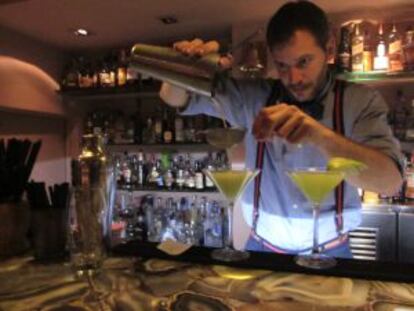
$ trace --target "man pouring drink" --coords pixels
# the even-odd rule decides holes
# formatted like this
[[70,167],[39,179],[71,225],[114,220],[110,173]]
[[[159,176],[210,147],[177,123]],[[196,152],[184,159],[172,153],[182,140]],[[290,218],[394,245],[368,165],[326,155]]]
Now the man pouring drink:
[[[339,81],[328,67],[330,31],[326,15],[318,6],[306,1],[288,2],[278,10],[268,23],[266,37],[269,51],[279,77],[276,81],[271,79],[237,80],[228,78],[220,82],[224,85],[215,95],[223,110],[226,120],[233,126],[248,129],[245,139],[246,153],[246,167],[252,170],[257,169],[262,172],[247,187],[241,198],[241,204],[244,218],[252,229],[246,245],[247,250],[295,254],[305,254],[312,251],[314,229],[311,210],[307,209],[309,197],[304,195],[290,178],[286,170],[293,171],[306,167],[325,168],[332,158],[349,158],[363,164],[365,169],[356,174],[344,175],[345,181],[327,196],[320,207],[318,248],[335,257],[352,258],[347,233],[357,227],[361,220],[361,204],[357,188],[361,188],[390,195],[398,190],[402,182],[401,156],[397,144],[387,123],[387,106],[379,93],[365,86]],[[210,98],[190,93],[170,83],[163,83],[160,93],[161,97],[167,104],[181,109],[184,115],[204,113],[212,116],[221,117]],[[218,51],[219,45],[214,41],[205,43],[199,39],[191,42],[184,41],[175,44],[175,49],[187,55],[202,55]],[[220,64],[224,67],[231,66],[231,58],[222,58]]]

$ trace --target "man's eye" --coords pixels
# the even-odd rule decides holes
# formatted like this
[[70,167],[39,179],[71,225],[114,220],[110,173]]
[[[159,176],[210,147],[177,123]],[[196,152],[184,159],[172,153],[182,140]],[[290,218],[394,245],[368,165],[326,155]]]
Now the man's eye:
[[311,60],[310,58],[303,58],[305,59],[301,59],[297,64],[297,67],[300,68],[304,68],[308,66]]

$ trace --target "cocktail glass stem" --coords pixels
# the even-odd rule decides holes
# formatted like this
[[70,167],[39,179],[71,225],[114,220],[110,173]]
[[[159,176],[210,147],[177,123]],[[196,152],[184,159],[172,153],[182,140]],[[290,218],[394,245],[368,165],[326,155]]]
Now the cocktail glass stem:
[[321,204],[313,203],[313,241],[312,254],[319,254],[319,222],[320,208],[321,206],[319,205]]
[[226,236],[224,240],[224,247],[227,249],[234,249],[233,245],[232,226],[233,228],[232,222],[233,224],[233,214],[234,202],[230,202],[228,205],[227,214],[227,232]]

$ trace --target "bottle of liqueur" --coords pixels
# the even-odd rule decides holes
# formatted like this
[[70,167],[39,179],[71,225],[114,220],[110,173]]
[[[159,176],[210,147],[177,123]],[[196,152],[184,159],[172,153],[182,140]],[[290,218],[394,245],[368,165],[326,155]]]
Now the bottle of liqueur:
[[178,110],[175,116],[174,123],[175,142],[178,143],[182,143],[185,141],[184,132],[184,127],[183,118],[179,115]]
[[340,42],[338,47],[337,64],[337,68],[338,72],[349,72],[351,67],[351,52],[350,35],[348,27],[342,27],[341,29]]
[[389,44],[388,48],[389,64],[389,70],[392,72],[401,71],[403,70],[402,51],[402,39],[400,35],[397,30],[395,23],[394,23],[392,27],[392,30],[389,36],[388,40]]
[[195,164],[195,188],[198,190],[203,191],[205,187],[204,179],[204,175],[202,171],[201,165],[199,161],[196,161]]
[[167,109],[164,109],[163,118],[162,125],[163,123],[163,135],[162,133],[164,143],[169,144],[173,142],[173,130],[172,119],[169,119],[167,113]]
[[364,40],[363,59],[363,71],[365,72],[369,72],[373,70],[373,63],[374,55],[371,44],[371,37],[369,32],[368,31],[364,31]]
[[145,162],[144,155],[142,151],[141,150],[138,154],[137,161],[137,184],[138,188],[142,189],[144,186],[144,185],[146,178]]
[[378,33],[376,49],[376,55],[374,59],[374,70],[388,70],[389,62],[387,52],[387,47],[384,36],[383,29],[383,24],[380,24],[378,29]]
[[362,72],[363,70],[363,58],[364,42],[364,38],[360,30],[360,25],[356,23],[354,32],[352,38],[352,71],[355,72]]
[[121,87],[126,85],[127,81],[127,66],[126,53],[125,49],[121,49],[118,56],[118,60],[116,74],[116,84]]
[[414,70],[414,31],[413,29],[410,25],[405,32],[405,37],[403,49],[404,59],[404,70],[409,71],[410,71]]

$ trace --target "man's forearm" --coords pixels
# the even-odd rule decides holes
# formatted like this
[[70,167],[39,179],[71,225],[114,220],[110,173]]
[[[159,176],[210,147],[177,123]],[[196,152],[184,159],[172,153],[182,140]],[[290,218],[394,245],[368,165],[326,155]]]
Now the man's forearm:
[[360,175],[351,176],[346,180],[357,187],[383,194],[390,195],[394,194],[400,187],[402,182],[402,178],[395,162],[389,157],[381,152],[370,147],[364,146],[350,140],[331,131],[327,131],[318,146],[327,157],[345,157],[354,159],[362,162],[367,165],[367,169],[363,170]]

